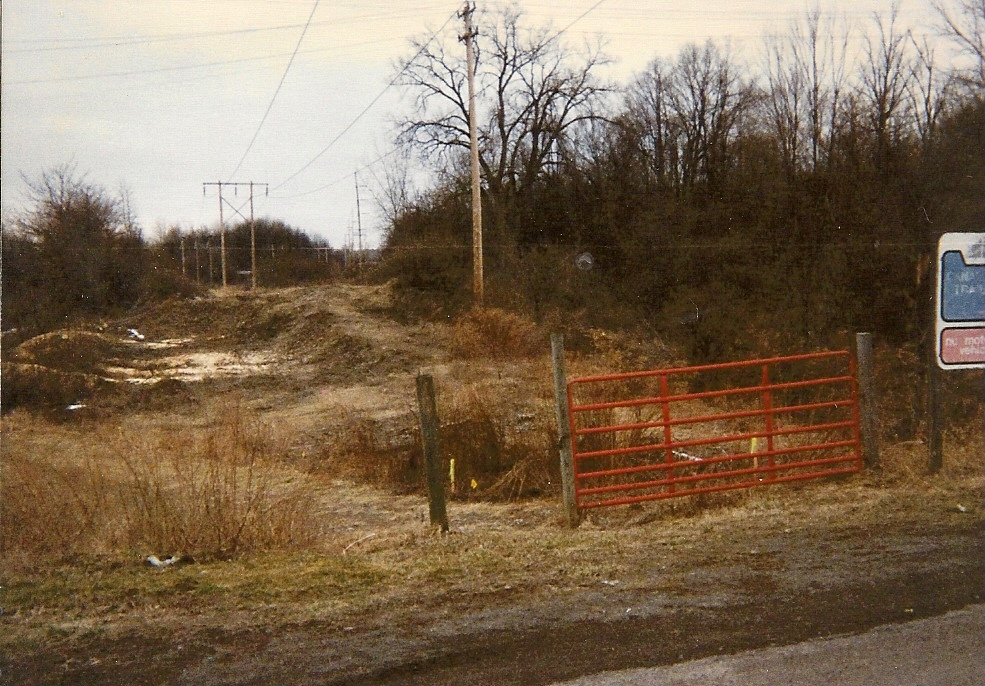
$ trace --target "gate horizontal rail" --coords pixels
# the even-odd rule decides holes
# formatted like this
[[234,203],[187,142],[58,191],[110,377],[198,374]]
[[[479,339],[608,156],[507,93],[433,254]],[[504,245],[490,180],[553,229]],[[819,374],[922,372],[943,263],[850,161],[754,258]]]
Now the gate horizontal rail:
[[[736,362],[575,378],[567,384],[568,413],[574,469],[576,506],[584,508],[623,504],[854,473],[861,469],[858,399],[854,360],[847,350]],[[756,380],[715,384],[722,386],[711,390],[671,390],[671,381],[695,383],[700,377],[732,374],[756,373]],[[696,452],[717,447],[717,454],[690,454],[687,450]],[[637,415],[628,419],[617,415],[628,413]],[[576,402],[579,393],[591,396]],[[659,416],[642,417],[649,410]],[[737,407],[716,407],[721,403]]]

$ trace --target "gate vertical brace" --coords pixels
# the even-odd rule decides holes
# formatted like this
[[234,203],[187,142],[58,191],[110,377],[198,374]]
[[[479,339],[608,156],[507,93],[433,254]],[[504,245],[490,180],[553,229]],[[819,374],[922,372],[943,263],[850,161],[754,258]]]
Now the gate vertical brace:
[[559,333],[551,333],[552,363],[554,380],[556,419],[558,427],[560,466],[563,501],[567,525],[572,528],[578,527],[579,515],[576,496],[569,400],[565,368],[563,334]]
[[771,389],[771,383],[768,364],[764,364],[762,368],[761,383],[763,387],[762,396],[762,401],[764,414],[765,426],[767,434],[767,462],[770,468],[767,478],[768,482],[776,479],[775,460],[774,424],[773,419],[773,409]]
[[879,464],[879,452],[877,430],[877,413],[874,383],[874,367],[872,333],[856,333],[856,353],[858,365],[857,370],[859,380],[862,444],[864,465],[869,468],[877,468]]
[[669,387],[666,373],[660,376],[661,407],[664,436],[664,443],[666,447],[665,459],[668,466],[667,472],[665,474],[665,479],[669,481],[667,492],[672,493],[676,492],[675,477],[675,469],[671,466],[675,460],[672,444],[673,442],[669,401],[666,400],[669,395]]

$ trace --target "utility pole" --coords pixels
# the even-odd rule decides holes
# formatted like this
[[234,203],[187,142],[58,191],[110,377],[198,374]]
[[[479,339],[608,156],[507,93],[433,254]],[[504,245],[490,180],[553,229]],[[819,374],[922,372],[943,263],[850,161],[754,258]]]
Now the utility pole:
[[362,229],[361,222],[361,217],[360,200],[358,178],[358,172],[354,173],[355,185],[357,217],[358,255],[358,264],[361,268],[363,261]]
[[180,245],[181,267],[181,272],[183,277],[187,277],[186,270],[185,237],[179,225],[178,229]]
[[467,56],[467,69],[469,102],[468,109],[471,163],[473,241],[473,289],[475,301],[480,307],[483,303],[483,270],[481,194],[476,115],[474,75],[476,66],[473,42],[476,33],[472,25],[472,15],[476,7],[467,0],[459,15],[465,22],[465,32],[461,38],[465,41]]
[[268,184],[255,184],[251,181],[249,182],[250,194],[250,221],[251,243],[251,286],[254,291],[258,287],[256,245],[255,225],[254,216],[254,185],[263,185],[267,193],[269,189]]
[[[228,283],[227,276],[226,247],[226,241],[223,211],[223,201],[222,190],[224,183],[220,181],[216,182],[203,182],[203,196],[205,191],[205,187],[211,185],[217,186],[218,190],[219,221],[220,231],[221,258],[222,280],[222,285],[225,289]],[[211,260],[211,247],[210,249],[210,262]],[[210,282],[211,280],[211,267],[210,269]]]

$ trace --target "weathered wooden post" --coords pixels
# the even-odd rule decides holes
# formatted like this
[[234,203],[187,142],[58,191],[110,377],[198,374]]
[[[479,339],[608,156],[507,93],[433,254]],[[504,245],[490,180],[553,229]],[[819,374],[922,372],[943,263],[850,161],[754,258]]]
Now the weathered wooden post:
[[941,397],[941,375],[942,371],[938,366],[936,345],[930,351],[927,373],[928,384],[927,393],[927,401],[928,411],[927,416],[928,446],[929,456],[928,471],[933,474],[940,472],[943,466],[943,423]]
[[416,380],[416,386],[423,447],[425,472],[428,491],[430,522],[432,526],[439,526],[442,532],[448,532],[449,526],[446,509],[444,486],[444,477],[441,467],[441,456],[439,436],[439,423],[436,406],[433,378],[429,375],[419,374]]
[[553,374],[554,378],[556,405],[556,416],[558,428],[560,463],[564,509],[568,526],[573,528],[579,525],[579,516],[575,494],[573,457],[572,455],[570,426],[568,414],[567,386],[564,357],[563,334],[553,333],[551,337]]
[[877,412],[874,379],[873,346],[871,333],[856,333],[856,339],[857,369],[860,394],[860,411],[863,455],[864,463],[867,468],[877,468],[879,464],[879,450],[877,430]]

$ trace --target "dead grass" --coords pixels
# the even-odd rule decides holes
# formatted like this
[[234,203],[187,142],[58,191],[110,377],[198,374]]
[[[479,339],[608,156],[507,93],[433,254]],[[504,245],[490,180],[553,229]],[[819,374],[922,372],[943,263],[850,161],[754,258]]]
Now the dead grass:
[[[241,404],[204,401],[190,416],[178,416],[165,407],[87,422],[58,423],[16,412],[3,420],[3,450],[0,456],[0,571],[5,619],[13,629],[0,639],[0,651],[11,653],[34,639],[42,650],[106,622],[141,624],[149,613],[165,622],[274,627],[314,620],[346,626],[380,616],[384,608],[435,608],[447,602],[485,602],[508,591],[528,597],[617,581],[625,587],[670,585],[717,553],[734,551],[736,545],[789,530],[820,531],[879,523],[888,530],[982,520],[982,421],[952,428],[946,436],[943,473],[928,475],[925,445],[917,440],[883,443],[882,469],[848,478],[591,511],[577,531],[564,528],[556,476],[557,448],[546,341],[537,341],[530,356],[514,357],[532,331],[524,322],[498,322],[496,327],[474,322],[458,326],[459,359],[447,364],[443,348],[437,362],[438,406],[447,458],[456,458],[456,478],[449,510],[452,534],[441,537],[428,527],[421,485],[418,430],[413,421],[320,406],[316,420],[338,427],[324,449],[300,460],[285,438],[299,419],[272,428]],[[673,366],[667,349],[644,343],[628,347],[604,332],[593,332],[584,352],[569,354],[569,374]],[[156,570],[140,563],[147,554],[193,554],[198,564]],[[307,376],[304,385],[264,388],[278,403],[311,387]],[[405,378],[386,378],[387,387],[413,386],[412,371]],[[223,312],[230,326],[241,320],[231,301]],[[436,345],[423,332],[407,349]],[[368,338],[376,322],[368,316],[357,321]],[[210,332],[208,317],[193,322],[203,333]],[[463,357],[466,351],[488,350],[491,355]]]
[[138,421],[99,421],[53,429],[42,420],[22,413],[6,419],[4,428],[2,520],[0,524],[4,555],[7,559],[64,560],[80,555],[138,552],[142,555],[179,553],[202,558],[229,556],[257,550],[306,548],[317,540],[319,527],[310,515],[312,496],[301,475],[285,469],[286,445],[255,416],[234,401],[213,408],[203,427],[149,426]]

